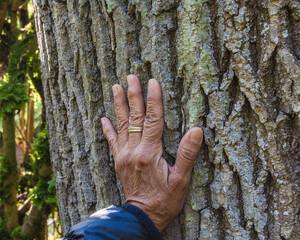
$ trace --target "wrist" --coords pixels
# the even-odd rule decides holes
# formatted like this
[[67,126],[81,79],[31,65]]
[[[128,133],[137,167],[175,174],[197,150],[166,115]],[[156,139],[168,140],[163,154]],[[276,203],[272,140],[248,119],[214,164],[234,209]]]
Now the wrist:
[[134,202],[128,201],[125,203],[130,204],[140,209],[141,210],[148,216],[155,226],[159,231],[160,232],[162,232],[164,228],[168,225],[169,221],[164,221],[152,211],[148,209],[145,205],[138,202]]

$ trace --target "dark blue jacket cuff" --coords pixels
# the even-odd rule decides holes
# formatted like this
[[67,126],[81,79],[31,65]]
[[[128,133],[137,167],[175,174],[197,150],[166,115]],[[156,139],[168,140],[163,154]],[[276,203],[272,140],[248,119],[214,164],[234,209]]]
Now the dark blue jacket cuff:
[[162,240],[162,237],[158,230],[147,214],[140,209],[130,204],[125,204],[121,207],[115,206],[111,206],[107,208],[98,211],[92,215],[87,219],[73,226],[65,236],[63,239],[66,240],[76,239],[81,240],[128,240],[136,239],[137,240]]
[[144,225],[144,226],[148,231],[148,232],[150,235],[151,239],[163,240],[162,239],[162,237],[159,231],[154,224],[148,215],[139,208],[131,204],[125,204],[121,207],[126,210],[136,217],[139,221],[140,223]]

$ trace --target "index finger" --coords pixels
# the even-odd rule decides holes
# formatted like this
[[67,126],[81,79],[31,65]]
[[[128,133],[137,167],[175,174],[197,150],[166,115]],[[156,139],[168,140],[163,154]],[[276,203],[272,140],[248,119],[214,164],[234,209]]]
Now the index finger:
[[157,80],[155,79],[150,79],[148,83],[147,106],[146,114],[144,124],[144,129],[142,139],[143,142],[148,142],[152,143],[161,141],[161,139],[163,131],[163,115],[162,98],[160,86]]

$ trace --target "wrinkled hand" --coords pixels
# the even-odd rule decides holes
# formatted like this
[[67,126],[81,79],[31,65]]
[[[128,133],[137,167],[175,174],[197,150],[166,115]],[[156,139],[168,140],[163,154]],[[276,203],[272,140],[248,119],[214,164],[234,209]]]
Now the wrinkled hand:
[[[176,162],[175,166],[170,166],[162,156],[162,137],[164,121],[160,86],[157,80],[153,79],[149,80],[148,86],[147,103],[147,110],[146,115],[140,83],[136,76],[130,74],[127,78],[128,84],[128,94],[129,108],[128,106],[125,93],[122,87],[117,84],[113,86],[114,103],[116,115],[118,120],[118,132],[117,134],[108,118],[102,118],[103,132],[108,141],[112,151],[115,162],[115,169],[122,183],[125,194],[126,202],[136,206],[146,212],[159,230],[162,231],[175,216],[178,215],[183,206],[184,200],[188,189],[188,185],[190,181],[192,168],[202,143],[203,133],[201,129],[196,127],[189,130],[182,139],[178,150]],[[143,133],[128,133],[128,126],[143,127]]]

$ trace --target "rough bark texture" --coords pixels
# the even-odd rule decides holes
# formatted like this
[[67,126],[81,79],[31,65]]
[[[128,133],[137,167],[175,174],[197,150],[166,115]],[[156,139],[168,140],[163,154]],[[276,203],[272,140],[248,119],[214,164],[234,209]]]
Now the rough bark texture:
[[126,89],[126,75],[133,73],[140,77],[145,94],[147,79],[156,78],[162,84],[165,124],[163,139],[165,158],[173,165],[181,136],[192,126],[202,126],[205,133],[205,142],[194,168],[190,189],[183,211],[164,232],[164,239],[299,239],[299,186],[300,68],[300,39],[299,35],[300,5],[298,0],[226,0],[138,1],[100,0],[33,0],[34,5],[43,76],[43,82],[52,160],[56,182],[61,219],[64,233],[72,225],[85,218],[97,209],[113,204],[120,204],[124,200],[122,190],[113,169],[113,160],[101,129],[100,118],[106,115],[115,122],[111,86],[118,82]]
[[17,202],[17,169],[16,150],[15,139],[14,114],[4,113],[3,116],[3,155],[7,164],[7,169],[9,173],[6,176],[6,178],[3,183],[3,187],[5,188],[6,193],[8,197],[5,201],[3,205],[4,209],[4,217],[9,232],[19,225],[18,213]]

